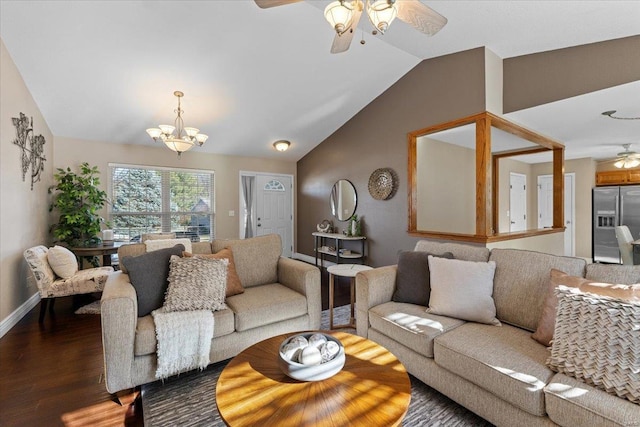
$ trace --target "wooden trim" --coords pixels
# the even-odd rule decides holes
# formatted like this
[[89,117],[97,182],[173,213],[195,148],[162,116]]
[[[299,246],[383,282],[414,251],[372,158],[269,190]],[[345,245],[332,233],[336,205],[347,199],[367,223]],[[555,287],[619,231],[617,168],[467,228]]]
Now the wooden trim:
[[491,126],[495,127],[509,133],[544,147],[548,149],[552,149],[564,147],[562,144],[552,139],[536,133],[528,129],[497,116],[491,113],[487,112],[487,116],[490,118]]
[[493,155],[492,158],[492,172],[493,170],[492,179],[492,208],[492,217],[492,234],[499,233],[499,212],[498,208],[499,204],[499,193],[500,195],[499,182],[500,177],[499,170],[499,164],[500,158]]
[[530,148],[518,149],[504,151],[491,154],[496,158],[512,157],[522,155],[534,154],[546,152],[551,151],[545,147],[534,147]]
[[412,134],[408,134],[408,211],[408,223],[409,231],[417,230],[417,136]]
[[564,147],[553,149],[553,228],[564,228],[564,158]]
[[483,244],[495,242],[519,239],[562,232],[566,229],[563,227],[561,228],[555,228],[535,229],[518,232],[497,233],[491,236],[484,236],[456,233],[452,233],[429,231],[424,231],[410,232],[409,234],[414,237],[431,238],[444,240],[463,241],[475,243],[483,243]]
[[408,137],[414,137],[416,138],[425,135],[438,132],[440,131],[475,123],[477,120],[485,118],[486,114],[485,112],[480,113],[447,122],[440,123],[435,125],[424,128],[414,131],[408,133]]
[[492,215],[491,177],[492,173],[491,152],[491,132],[490,121],[486,117],[480,118],[476,121],[476,235],[485,236],[489,236],[493,234]]

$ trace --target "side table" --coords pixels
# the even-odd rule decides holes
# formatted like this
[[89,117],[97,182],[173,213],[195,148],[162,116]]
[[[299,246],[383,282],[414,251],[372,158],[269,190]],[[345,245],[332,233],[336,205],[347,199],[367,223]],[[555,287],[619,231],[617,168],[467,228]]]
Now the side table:
[[[355,328],[355,315],[354,311],[355,301],[355,277],[358,272],[364,271],[372,269],[372,267],[358,264],[337,264],[327,268],[329,275],[329,325],[330,329],[345,328]],[[334,288],[335,276],[346,277],[350,277],[350,302],[351,310],[350,321],[348,324],[340,325],[334,325],[333,322],[334,294]]]
[[94,247],[74,247],[68,248],[77,256],[80,268],[82,268],[82,257],[98,256],[102,256],[102,266],[111,266],[111,255],[118,253],[118,248],[126,242],[114,242],[114,244],[108,245],[102,244],[98,246]]

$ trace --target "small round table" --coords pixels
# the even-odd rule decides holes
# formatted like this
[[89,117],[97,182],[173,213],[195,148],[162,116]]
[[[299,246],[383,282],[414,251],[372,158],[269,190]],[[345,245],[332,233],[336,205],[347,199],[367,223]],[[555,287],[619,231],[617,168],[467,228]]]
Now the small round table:
[[278,368],[279,346],[284,340],[297,333],[285,334],[270,338],[248,347],[229,362],[220,375],[216,387],[216,404],[222,419],[229,426],[279,426],[313,427],[328,426],[399,426],[407,412],[411,397],[411,383],[405,368],[393,354],[378,344],[365,338],[339,331],[326,332],[341,341],[345,349],[346,360],[343,369],[331,378],[315,382],[302,382],[289,378]]
[[[329,329],[348,328],[355,328],[355,315],[354,311],[355,301],[355,277],[357,273],[362,271],[371,270],[373,267],[357,264],[337,264],[327,268],[329,275]],[[335,276],[348,277],[350,278],[350,298],[351,312],[350,321],[348,324],[340,325],[334,325],[333,322],[334,296],[334,288]]]

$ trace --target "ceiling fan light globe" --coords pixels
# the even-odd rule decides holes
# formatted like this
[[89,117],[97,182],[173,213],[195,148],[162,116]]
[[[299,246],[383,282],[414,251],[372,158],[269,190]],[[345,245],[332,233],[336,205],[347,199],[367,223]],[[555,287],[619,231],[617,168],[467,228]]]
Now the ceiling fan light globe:
[[336,31],[339,34],[343,33],[350,25],[353,14],[353,9],[347,6],[347,3],[340,1],[334,1],[325,8],[324,14],[325,18]]
[[395,2],[390,2],[387,0],[379,0],[372,3],[370,0],[367,3],[367,14],[373,26],[383,34],[388,28],[397,15],[397,7]]
[[624,166],[627,168],[634,168],[640,165],[640,160],[633,158],[634,159],[630,159],[625,163],[628,163]]
[[625,162],[624,160],[620,160],[616,162],[615,161],[614,166],[617,168],[623,168],[625,166]]

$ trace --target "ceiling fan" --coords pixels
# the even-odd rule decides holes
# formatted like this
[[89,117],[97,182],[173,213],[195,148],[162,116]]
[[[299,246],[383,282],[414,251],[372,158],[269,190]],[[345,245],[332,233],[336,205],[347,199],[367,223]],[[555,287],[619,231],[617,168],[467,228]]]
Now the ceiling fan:
[[640,166],[640,154],[630,150],[631,144],[622,144],[624,151],[617,153],[617,157],[614,159],[604,161],[607,162],[615,162],[614,165],[617,168],[624,168],[626,169],[635,167]]
[[[325,9],[324,13],[325,17],[335,30],[336,34],[331,49],[331,53],[340,53],[348,50],[362,13],[366,12],[374,29],[373,34],[384,33],[396,17],[423,33],[430,36],[434,35],[446,25],[448,19],[417,0],[366,0],[366,3],[361,0],[337,0],[329,4]],[[302,0],[254,0],[260,8],[268,8],[295,3]]]

